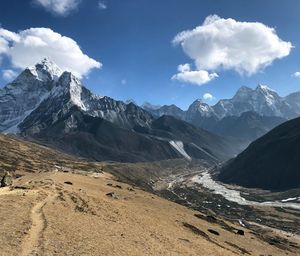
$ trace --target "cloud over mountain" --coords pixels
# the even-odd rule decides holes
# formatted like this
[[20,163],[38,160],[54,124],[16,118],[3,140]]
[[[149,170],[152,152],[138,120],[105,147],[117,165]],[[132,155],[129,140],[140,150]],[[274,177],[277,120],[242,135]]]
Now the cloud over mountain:
[[226,70],[234,70],[241,74],[251,75],[263,69],[267,66],[271,65],[274,60],[288,56],[293,46],[290,42],[284,41],[278,37],[275,29],[258,22],[243,22],[237,21],[231,18],[225,19],[215,15],[211,15],[206,18],[203,24],[191,30],[187,30],[180,33],[174,38],[173,43],[181,45],[184,52],[195,62],[196,70],[201,71],[214,72],[221,69]]
[[204,70],[194,70],[196,71],[191,70],[191,68],[189,64],[178,65],[178,73],[173,76],[172,79],[172,80],[176,80],[193,84],[199,85],[199,86],[208,82],[218,77],[218,74],[216,73],[209,73],[208,71]]
[[87,75],[90,70],[94,68],[101,68],[102,64],[87,55],[83,53],[77,42],[70,38],[62,35],[48,28],[30,28],[16,33],[0,28],[0,58],[6,56],[10,58],[11,62],[14,67],[23,68],[33,65],[45,57],[49,57],[59,65],[64,70],[70,71],[80,78],[85,75]]

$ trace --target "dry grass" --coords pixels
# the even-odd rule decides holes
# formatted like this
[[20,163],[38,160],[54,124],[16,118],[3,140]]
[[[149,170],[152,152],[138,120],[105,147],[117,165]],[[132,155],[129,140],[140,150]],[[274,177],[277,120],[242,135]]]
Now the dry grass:
[[[1,222],[0,237],[0,255],[6,256],[23,255],[141,255],[241,255],[248,252],[254,255],[299,255],[299,251],[285,251],[260,240],[245,229],[245,236],[238,235],[226,230],[216,223],[210,223],[195,216],[196,212],[192,210],[136,188],[124,183],[118,182],[112,174],[99,172],[103,164],[88,163],[32,143],[24,142],[11,137],[0,135],[0,165],[2,169],[11,168],[17,177],[14,181],[15,188],[11,190],[5,188],[0,189],[0,218]],[[217,231],[219,236],[209,233],[208,228]],[[108,192],[114,192],[114,197],[107,196]]]

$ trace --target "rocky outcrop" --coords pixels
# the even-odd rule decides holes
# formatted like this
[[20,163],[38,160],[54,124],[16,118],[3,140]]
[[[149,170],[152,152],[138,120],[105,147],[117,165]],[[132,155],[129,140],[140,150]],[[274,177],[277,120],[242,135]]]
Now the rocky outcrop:
[[13,184],[13,180],[12,176],[9,172],[5,172],[5,173],[1,180],[0,185],[2,187],[7,187],[12,185]]

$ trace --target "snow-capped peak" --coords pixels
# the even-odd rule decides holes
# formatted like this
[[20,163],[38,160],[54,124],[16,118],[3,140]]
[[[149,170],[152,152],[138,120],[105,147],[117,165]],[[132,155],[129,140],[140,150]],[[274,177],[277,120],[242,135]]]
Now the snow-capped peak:
[[57,87],[54,88],[54,94],[58,94],[61,92],[69,92],[70,96],[71,102],[79,107],[83,110],[86,110],[86,107],[82,100],[82,93],[83,87],[79,79],[74,75],[70,72],[65,71],[60,77],[57,84]]
[[256,91],[271,92],[275,92],[275,91],[271,89],[271,88],[266,85],[258,84],[257,88],[256,86]]
[[48,58],[45,58],[42,60],[34,66],[28,67],[27,70],[29,70],[33,76],[34,75],[38,80],[43,81],[48,81],[52,80],[57,81],[63,72],[53,61]]

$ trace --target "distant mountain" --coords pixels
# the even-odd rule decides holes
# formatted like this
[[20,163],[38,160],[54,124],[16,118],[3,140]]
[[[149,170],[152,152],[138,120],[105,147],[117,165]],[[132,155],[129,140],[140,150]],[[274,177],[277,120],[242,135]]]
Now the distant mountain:
[[[232,116],[239,116],[245,112],[255,112],[261,116],[275,116],[287,119],[294,118],[300,115],[300,92],[293,93],[285,97],[280,97],[275,91],[264,85],[258,85],[254,90],[245,86],[241,87],[236,93],[232,99],[222,99],[216,105],[211,106],[203,102],[199,99],[193,102],[189,107],[187,111],[184,111],[173,105],[172,108],[176,108],[176,112],[170,111],[165,107],[156,107],[154,113],[159,116],[166,115],[171,115],[199,126],[201,126],[203,119],[212,119],[219,120],[225,117]],[[180,115],[176,114],[180,111]],[[146,107],[145,109],[149,111]]]
[[245,86],[241,87],[237,92],[232,99],[223,99],[213,106],[208,105],[199,99],[194,101],[189,107],[188,110],[184,111],[174,105],[151,108],[149,106],[143,108],[154,116],[159,117],[165,115],[170,115],[174,117],[188,122],[198,127],[200,127],[224,136],[231,136],[252,141],[263,135],[277,125],[291,118],[300,117],[300,92],[293,93],[285,97],[281,97],[273,90],[264,85],[258,85],[254,90]]
[[[2,132],[15,132],[30,139],[52,146],[73,154],[95,160],[107,160],[131,162],[183,158],[190,160],[194,158],[204,159],[214,163],[226,160],[241,152],[242,142],[222,138],[174,118],[167,118],[171,130],[166,131],[165,126],[160,127],[156,126],[162,119],[155,120],[152,114],[132,102],[126,103],[107,97],[102,97],[95,95],[82,85],[80,81],[70,72],[63,72],[50,60],[46,59],[32,67],[27,69],[14,81],[1,90],[1,104]],[[21,97],[25,94],[28,98]]]
[[183,120],[185,120],[185,112],[181,109],[173,104],[173,105],[155,106],[150,106],[149,104],[147,105],[143,105],[142,107],[156,117],[160,117],[164,115],[168,115]]
[[219,160],[223,161],[227,159],[241,151],[245,145],[239,140],[226,138],[214,134],[205,130],[196,127],[186,122],[177,119],[171,116],[162,116],[154,121],[151,126],[151,128],[144,128],[139,130],[139,132],[157,137],[163,137],[173,141],[183,141],[185,144],[185,149],[187,153],[191,155],[198,154],[198,158],[210,159]]
[[247,187],[260,188],[272,190],[283,190],[296,188],[300,188],[300,173],[299,169],[300,163],[300,118],[296,118],[280,125],[262,137],[255,141],[244,151],[235,158],[222,167],[218,178],[222,181],[228,183],[232,183]]
[[156,110],[162,107],[161,105],[154,105],[148,102],[145,102],[142,106],[142,108],[149,111],[150,113],[152,110]]
[[300,92],[294,92],[296,93],[292,93],[285,97],[284,100],[298,113],[300,113]]
[[281,117],[271,116],[261,116],[257,113],[252,111],[242,113],[240,116],[229,116],[225,117],[220,120],[213,122],[207,120],[201,125],[206,129],[220,135],[224,136],[235,137],[246,140],[250,142],[260,137],[278,125],[288,120]]
[[148,161],[181,158],[181,154],[173,148],[167,140],[162,140],[140,134],[116,125],[99,117],[94,117],[87,114],[77,106],[72,106],[68,111],[61,115],[53,122],[45,126],[37,133],[31,134],[32,127],[23,130],[23,135],[31,137],[30,138],[72,154],[98,161],[111,160],[121,162],[129,162]]
[[285,118],[292,118],[300,114],[298,110],[293,108],[293,107],[275,92],[275,91],[264,85],[258,85],[255,90],[249,88],[244,86],[240,88],[232,99],[226,100],[220,100],[213,108],[215,112],[218,117],[222,118],[226,116],[238,116],[245,112],[249,111],[253,111],[257,113],[262,116],[277,116]]

